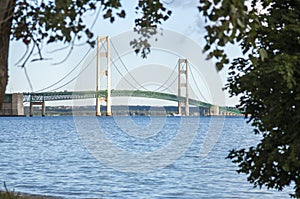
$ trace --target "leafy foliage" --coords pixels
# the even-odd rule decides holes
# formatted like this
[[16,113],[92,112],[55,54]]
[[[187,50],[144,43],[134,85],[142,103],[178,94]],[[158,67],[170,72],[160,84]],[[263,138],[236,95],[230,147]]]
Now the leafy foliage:
[[[74,1],[70,0],[58,1],[59,0],[41,1],[17,0],[14,10],[13,23],[11,29],[11,38],[17,40],[22,40],[28,47],[31,43],[32,51],[37,47],[41,59],[43,59],[41,52],[42,41],[45,41],[51,43],[59,41],[65,43],[69,43],[74,44],[75,40],[79,40],[85,37],[87,43],[93,46],[95,45],[94,36],[90,29],[85,25],[84,18],[86,14],[92,11],[95,11],[98,6],[101,6],[103,17],[109,19],[112,23],[115,19],[115,15],[124,18],[125,16],[125,11],[121,9],[121,5],[120,0],[90,0]],[[23,64],[23,67],[31,54],[31,52]]]
[[150,38],[157,34],[157,31],[158,25],[167,20],[170,16],[172,12],[171,11],[166,9],[162,3],[158,0],[140,0],[137,7],[136,8],[136,13],[141,15],[140,17],[135,20],[135,26],[134,31],[138,33],[141,36],[137,39],[132,40],[130,44],[135,50],[137,54],[141,53],[141,55],[144,59],[150,52],[150,47],[151,47],[148,41]]
[[[86,26],[84,19],[87,13],[94,12],[96,11],[97,7],[100,7],[104,19],[108,19],[112,23],[114,22],[116,17],[123,18],[126,16],[125,10],[122,9],[122,5],[120,0],[83,0],[79,1],[67,0],[62,1],[56,0],[43,1],[17,0],[16,2],[13,20],[13,24],[11,28],[11,33],[12,39],[18,40],[22,40],[27,46],[31,45],[33,51],[36,46],[40,55],[39,59],[42,60],[43,58],[41,51],[42,42],[45,41],[48,43],[58,42],[69,43],[73,47],[75,41],[85,38],[86,42],[93,47],[95,44],[95,38],[90,28]],[[172,11],[167,10],[159,0],[153,0],[149,1],[143,0],[139,0],[136,11],[140,16],[135,21],[136,26],[134,29],[140,36],[140,38],[131,42],[131,44],[137,53],[140,53],[145,58],[150,51],[150,46],[147,40],[152,36],[156,34],[157,25],[168,19]],[[24,66],[32,53],[29,53],[22,66]]]
[[249,5],[245,7],[245,1],[237,0],[216,0],[212,1],[200,0],[201,4],[199,9],[209,22],[206,28],[208,33],[206,37],[207,45],[204,49],[210,52],[208,56],[218,58],[218,70],[229,62],[224,47],[229,43],[238,43],[245,56],[236,58],[231,62],[227,88],[232,95],[241,96],[238,107],[246,116],[255,128],[255,133],[262,134],[263,138],[257,146],[248,149],[232,150],[228,156],[235,163],[239,165],[239,172],[248,174],[248,180],[255,186],[273,188],[280,190],[294,182],[295,193],[294,197],[300,197],[300,139],[298,127],[300,126],[300,90],[299,86],[300,80],[300,1],[284,0],[273,1],[269,0],[262,1],[252,0]]

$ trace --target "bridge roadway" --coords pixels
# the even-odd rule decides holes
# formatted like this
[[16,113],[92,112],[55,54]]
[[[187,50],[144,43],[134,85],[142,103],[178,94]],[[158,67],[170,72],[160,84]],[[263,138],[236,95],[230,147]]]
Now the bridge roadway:
[[[101,97],[105,98],[107,95],[107,90],[101,90],[100,92],[96,91],[74,91],[52,92],[30,93],[23,93],[23,102],[41,102],[50,101],[65,100],[84,99],[88,99]],[[177,95],[150,91],[132,90],[111,90],[111,97],[136,97],[151,98],[172,101],[176,102],[180,101],[184,102],[186,97],[178,97]],[[191,105],[209,109],[214,106],[212,104],[189,98],[189,104]],[[236,108],[232,107],[219,107],[220,111],[222,111],[234,114],[241,114]]]

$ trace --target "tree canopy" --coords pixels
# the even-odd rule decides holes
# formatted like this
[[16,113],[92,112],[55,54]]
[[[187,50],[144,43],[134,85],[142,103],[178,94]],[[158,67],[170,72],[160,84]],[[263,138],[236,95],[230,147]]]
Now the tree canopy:
[[[240,103],[238,107],[249,119],[248,121],[255,127],[254,132],[262,135],[262,140],[258,145],[245,149],[233,149],[227,157],[240,166],[238,172],[247,174],[248,180],[255,186],[273,188],[281,190],[286,186],[294,185],[295,193],[291,196],[300,197],[300,138],[298,128],[300,124],[300,24],[300,0],[278,0],[274,1],[268,0],[263,1],[257,0],[248,1],[232,0],[216,0],[212,1],[200,0],[201,4],[198,8],[208,22],[206,27],[207,33],[205,37],[207,42],[205,50],[209,51],[209,57],[214,57],[218,59],[217,67],[220,69],[225,66],[229,67],[230,72],[226,89],[234,96],[240,96]],[[225,46],[230,43],[238,44],[243,52],[243,57],[237,57],[230,61],[226,53]]]
[[[58,1],[54,0],[45,2],[44,1],[40,1],[17,0],[15,8],[11,30],[12,39],[21,40],[27,45],[31,44],[39,49],[43,41],[50,43],[60,41],[64,43],[73,43],[77,40],[81,40],[85,38],[86,42],[92,46],[95,44],[95,38],[89,27],[85,23],[84,18],[89,12],[98,10],[101,11],[103,18],[109,20],[112,24],[117,17],[124,18],[126,14],[123,8],[120,0],[94,0],[74,1],[70,0],[64,1]],[[144,49],[145,45],[138,46],[138,41],[145,44],[147,38],[155,34],[158,24],[168,19],[172,11],[166,9],[159,0],[154,0],[150,1],[144,0],[140,0],[137,7],[135,9],[138,14],[135,20],[135,26],[134,30],[142,36],[139,40],[132,41],[132,45],[135,44],[134,48],[145,56],[149,50]],[[153,33],[150,31],[143,31],[144,28],[152,29]]]

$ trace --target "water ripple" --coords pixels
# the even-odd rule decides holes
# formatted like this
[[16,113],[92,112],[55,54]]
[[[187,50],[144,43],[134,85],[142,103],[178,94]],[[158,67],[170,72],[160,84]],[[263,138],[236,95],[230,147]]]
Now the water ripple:
[[[148,173],[140,174],[119,172],[96,160],[82,144],[76,132],[75,125],[72,117],[51,117],[0,118],[1,131],[0,136],[0,180],[7,183],[8,188],[20,192],[58,196],[66,198],[287,198],[291,189],[284,192],[280,192],[263,189],[253,189],[251,185],[247,183],[245,175],[239,175],[235,172],[236,168],[230,161],[225,158],[231,148],[255,144],[258,139],[246,128],[242,118],[226,118],[223,131],[213,149],[205,159],[199,159],[199,153],[210,122],[209,117],[202,118],[195,139],[187,151],[174,163],[162,169]],[[107,118],[101,118],[102,128],[108,128],[109,132],[106,136],[124,150],[138,152],[150,152],[158,149],[173,139],[179,126],[178,119],[174,118],[167,118],[164,126],[159,132],[143,139],[126,134],[126,129],[132,129],[132,126],[126,126],[121,129],[114,120]],[[137,129],[143,128],[151,123],[148,117],[133,117],[133,121],[137,123]]]

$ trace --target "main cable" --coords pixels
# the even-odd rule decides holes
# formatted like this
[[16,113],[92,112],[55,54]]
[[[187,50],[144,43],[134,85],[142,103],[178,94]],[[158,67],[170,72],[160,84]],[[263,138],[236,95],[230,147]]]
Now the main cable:
[[69,81],[61,86],[51,90],[48,92],[52,92],[57,90],[71,83],[72,82],[82,74],[89,66],[92,62],[93,60],[97,55],[95,55],[83,70],[73,78]]
[[179,79],[176,77],[175,78],[168,87],[166,87],[163,89],[159,91],[162,92],[169,89],[172,84],[174,84],[175,81]]
[[[49,86],[44,88],[34,92],[39,92],[44,91],[52,87],[53,87],[61,82],[73,72],[77,69],[80,65],[90,52],[92,49],[93,48],[89,48],[89,49],[79,62],[71,71],[58,81]],[[103,44],[100,47],[101,50],[104,47]]]
[[123,61],[116,48],[112,41],[111,42],[112,46],[116,53],[118,57],[118,58],[129,75],[140,87],[148,91],[150,91],[150,90],[146,88],[137,81],[131,74]]
[[170,80],[171,77],[174,73],[178,65],[178,61],[175,65],[175,68],[174,66],[173,70],[165,82],[159,87],[154,90],[154,92],[158,91],[159,90],[163,87],[165,87],[162,91],[166,90],[176,81],[177,77],[175,79],[168,87],[163,86]]
[[111,60],[110,58],[111,62],[116,69],[117,71],[121,76],[122,77],[124,78],[127,83],[131,86],[132,86],[133,89],[135,89],[135,86],[129,81],[128,81],[118,68],[115,63],[112,59]]
[[91,50],[93,48],[89,48],[89,49],[77,65],[68,73],[58,81],[49,86],[42,89],[35,91],[38,92],[44,91],[50,88],[55,86],[61,82],[66,78],[80,66],[80,65],[87,56]]
[[192,78],[195,84],[198,91],[203,99],[207,102],[208,102],[208,101],[204,95],[202,93],[199,87],[198,88],[198,84],[197,84],[194,76],[191,70],[190,64],[188,64],[188,68],[190,69],[190,72],[192,76]]

